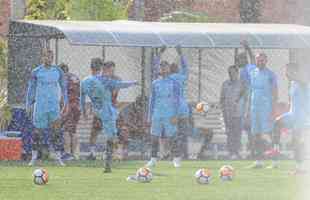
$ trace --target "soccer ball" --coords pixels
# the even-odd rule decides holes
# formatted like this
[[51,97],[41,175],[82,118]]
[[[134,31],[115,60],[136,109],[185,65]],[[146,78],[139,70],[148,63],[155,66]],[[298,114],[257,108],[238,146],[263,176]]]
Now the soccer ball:
[[43,169],[36,169],[33,173],[33,178],[34,178],[33,180],[35,184],[40,185],[44,185],[48,183],[48,174],[47,170]]
[[138,182],[145,183],[151,182],[153,177],[152,173],[150,169],[146,167],[143,167],[139,169],[138,170],[136,173],[136,179]]
[[219,171],[219,173],[221,180],[226,181],[232,181],[234,174],[234,168],[232,166],[228,165],[225,165],[221,167]]
[[196,171],[195,176],[197,183],[202,184],[209,184],[211,179],[211,171],[209,169],[205,168],[201,169],[200,169]]
[[207,113],[209,111],[210,107],[208,103],[206,102],[199,102],[196,106],[196,111],[199,113]]

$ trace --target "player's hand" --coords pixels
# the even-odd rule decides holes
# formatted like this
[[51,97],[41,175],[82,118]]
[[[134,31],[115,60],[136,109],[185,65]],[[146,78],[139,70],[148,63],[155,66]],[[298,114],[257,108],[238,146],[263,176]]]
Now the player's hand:
[[175,116],[171,118],[171,124],[176,125],[178,124],[178,118],[179,117]]
[[245,48],[248,48],[249,46],[249,44],[247,40],[243,40],[239,43]]
[[182,54],[182,49],[180,45],[177,45],[176,48],[176,50],[179,56],[183,55]]

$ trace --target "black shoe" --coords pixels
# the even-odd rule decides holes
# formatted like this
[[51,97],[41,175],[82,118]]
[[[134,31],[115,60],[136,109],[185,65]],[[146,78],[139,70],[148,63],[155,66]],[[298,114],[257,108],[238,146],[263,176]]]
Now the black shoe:
[[96,160],[96,156],[95,156],[92,154],[91,154],[87,156],[86,159],[87,160]]
[[104,171],[104,173],[111,173],[112,171],[110,167],[106,167]]

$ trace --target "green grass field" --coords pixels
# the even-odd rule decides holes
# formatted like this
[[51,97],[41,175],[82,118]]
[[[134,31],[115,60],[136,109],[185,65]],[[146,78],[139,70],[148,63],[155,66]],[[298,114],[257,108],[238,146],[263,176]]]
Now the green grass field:
[[[104,174],[100,161],[92,162],[81,161],[69,163],[67,167],[58,167],[50,163],[46,163],[42,166],[48,170],[50,178],[48,184],[44,186],[38,186],[33,184],[32,177],[32,173],[35,168],[25,166],[25,164],[17,163],[0,162],[0,200],[91,200],[200,200],[293,200],[297,199],[298,190],[299,184],[298,177],[289,175],[289,170],[294,168],[294,161],[282,161],[280,169],[245,169],[251,163],[248,161],[235,161],[231,162],[219,161],[183,161],[181,169],[175,169],[170,162],[164,161],[160,162],[153,170],[156,175],[151,183],[144,183],[127,182],[126,179],[129,175],[133,175],[137,169],[145,163],[140,161],[131,161],[115,164],[112,174]],[[207,185],[200,185],[195,182],[194,175],[196,169],[207,167],[211,169],[213,173],[211,184]],[[231,182],[222,182],[218,177],[218,169],[225,164],[231,164],[236,170],[236,178]]]

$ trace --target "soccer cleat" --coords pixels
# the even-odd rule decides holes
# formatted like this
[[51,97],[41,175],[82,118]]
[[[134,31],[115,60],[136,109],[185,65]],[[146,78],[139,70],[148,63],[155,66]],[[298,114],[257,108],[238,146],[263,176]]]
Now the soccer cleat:
[[249,169],[262,169],[264,165],[262,164],[264,163],[260,162],[257,161],[255,162],[245,168]]
[[68,153],[65,153],[61,158],[62,160],[67,161],[74,160],[75,159],[73,155]]
[[173,160],[173,164],[175,168],[177,168],[181,167],[181,158],[179,157],[175,157]]
[[111,173],[112,172],[111,167],[105,167],[104,172],[105,173]]
[[156,165],[157,159],[153,157],[152,157],[150,161],[148,161],[148,164],[147,162],[146,167],[154,167]]
[[230,160],[238,160],[239,158],[240,157],[236,154],[233,154],[230,156]]

